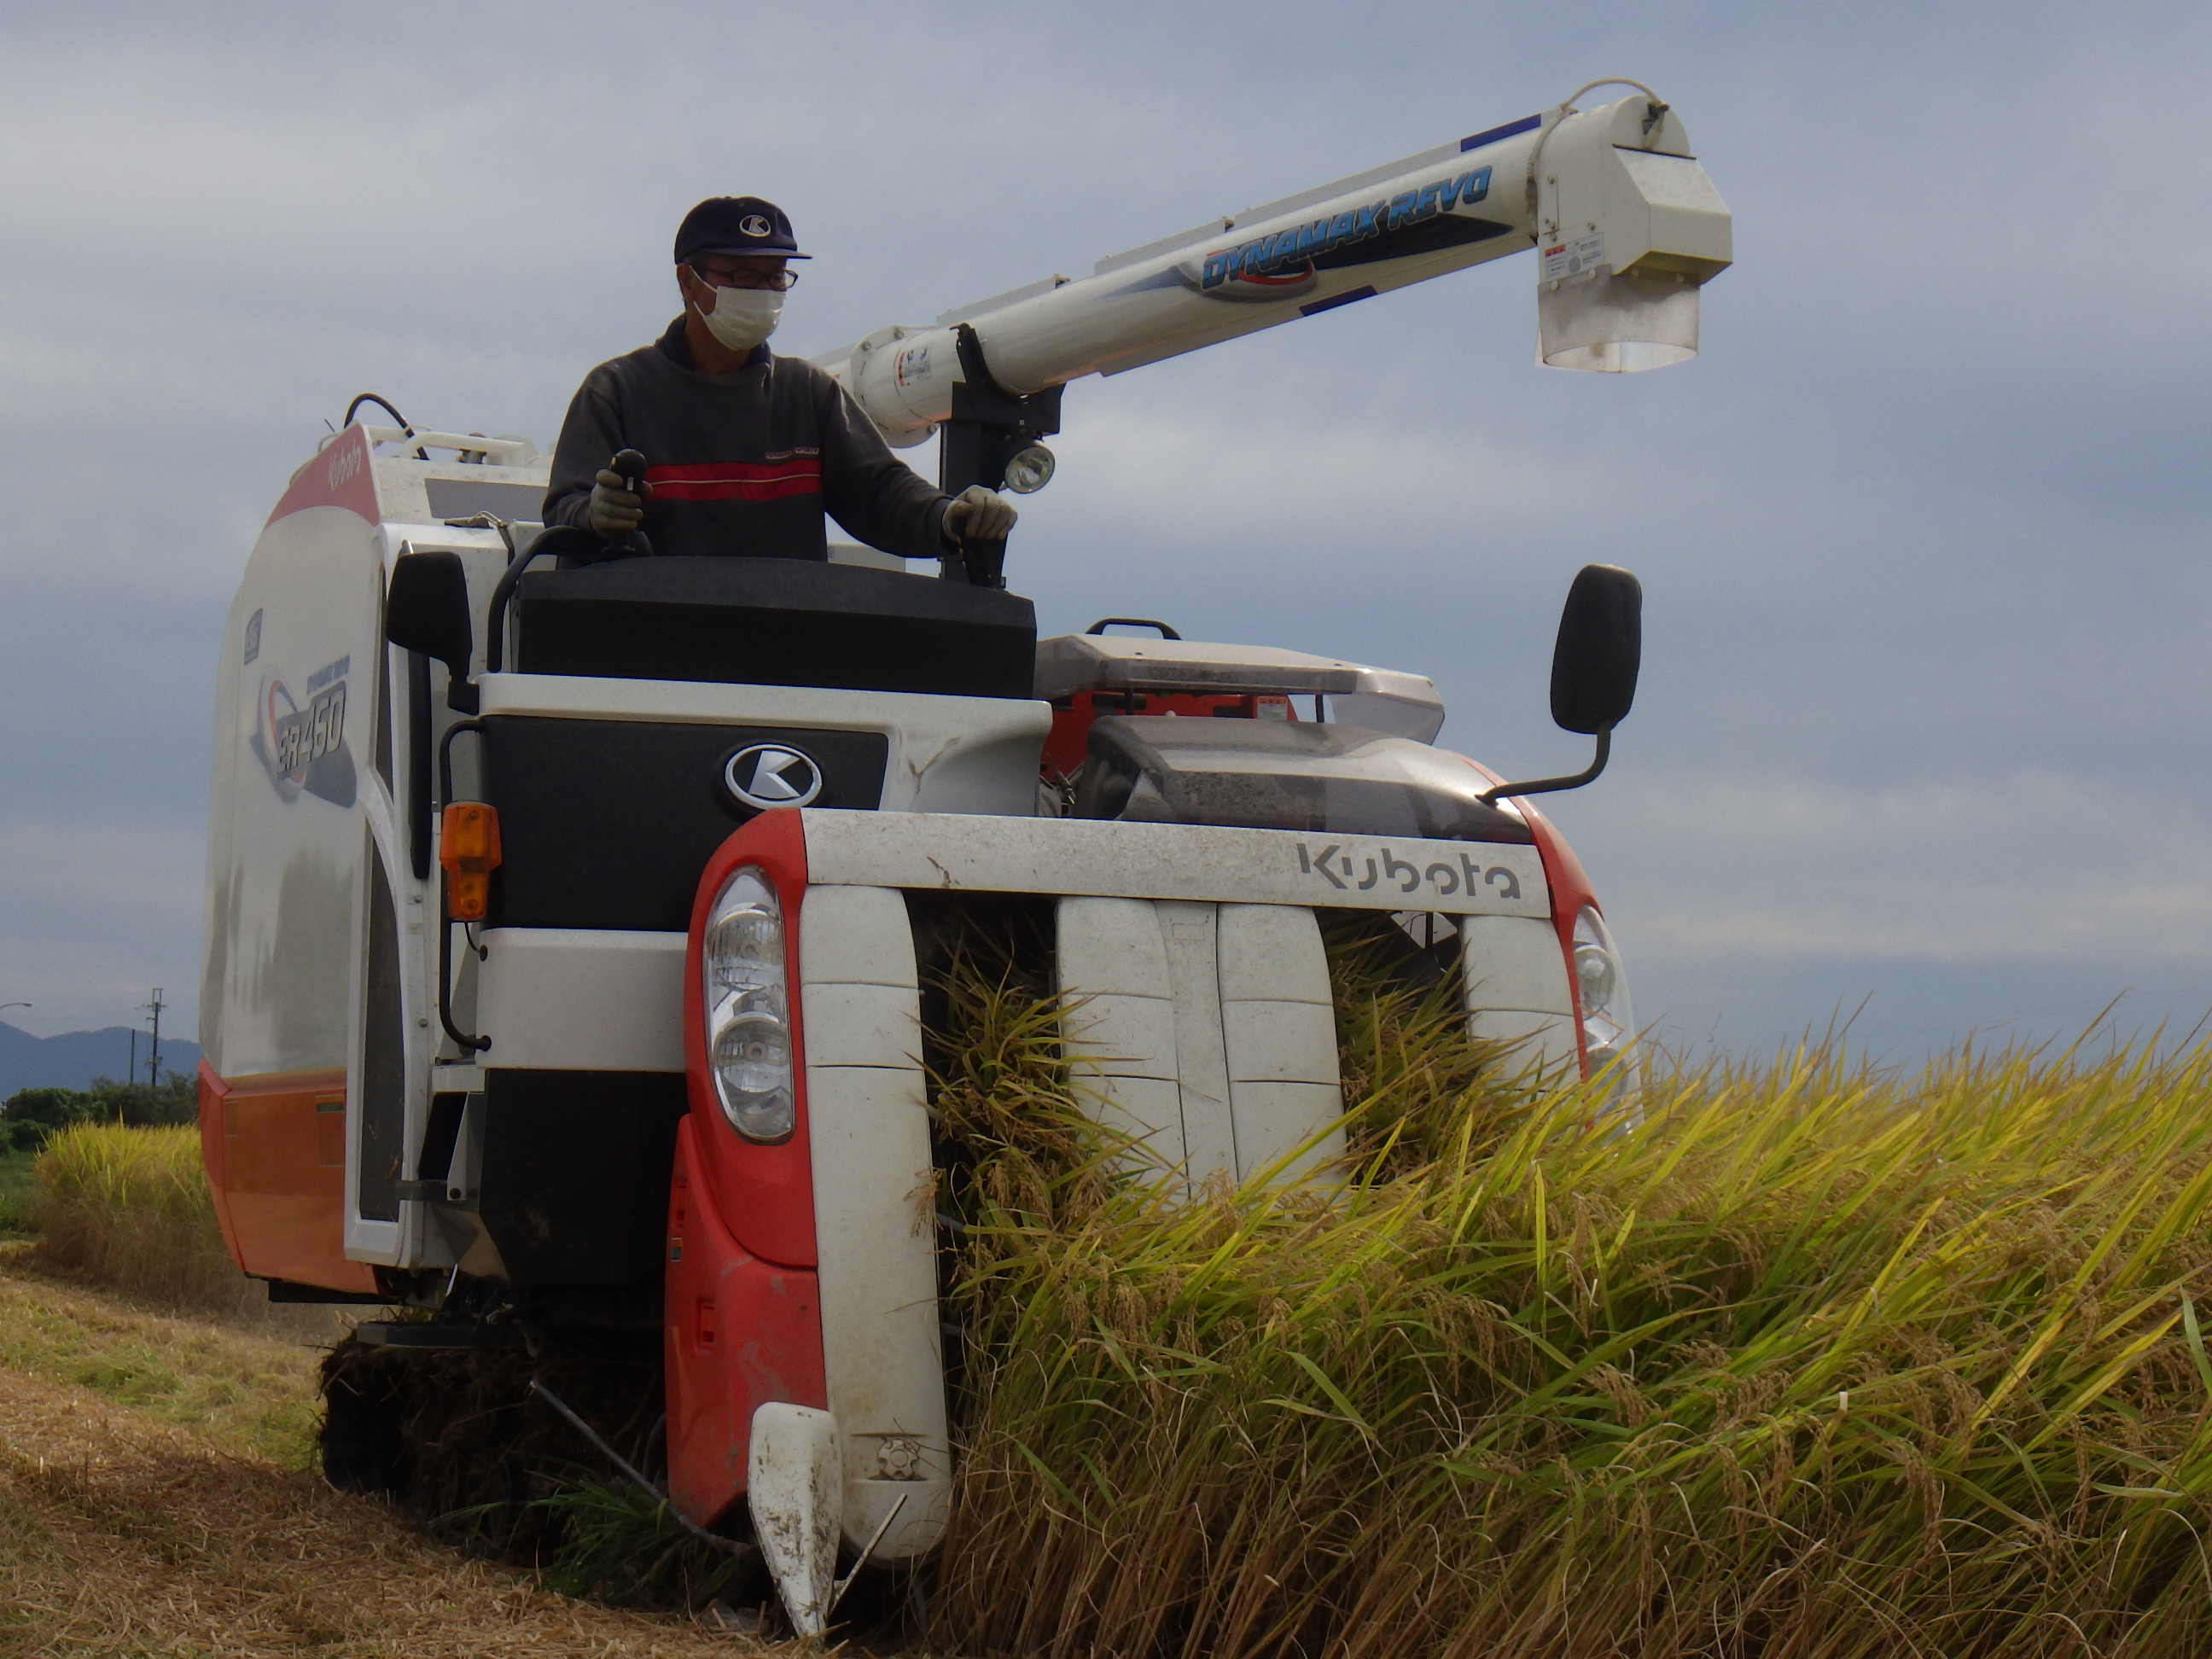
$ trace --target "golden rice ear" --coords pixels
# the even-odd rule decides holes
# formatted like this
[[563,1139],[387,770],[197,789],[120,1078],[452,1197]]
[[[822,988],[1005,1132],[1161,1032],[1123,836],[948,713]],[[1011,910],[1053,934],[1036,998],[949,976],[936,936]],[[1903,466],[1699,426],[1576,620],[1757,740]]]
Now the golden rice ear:
[[944,966],[929,975],[944,1012],[927,1035],[931,1107],[948,1164],[941,1188],[948,1223],[962,1236],[988,1216],[1063,1226],[1087,1217],[1127,1182],[1116,1168],[1133,1161],[1134,1139],[1099,1121],[1089,1085],[1061,1056],[1061,1029],[1071,1001],[1051,993],[1002,933],[971,922],[955,942]]
[[1512,1061],[1507,1045],[1477,1037],[1469,1031],[1456,959],[1444,969],[1415,950],[1388,915],[1338,912],[1323,932],[1329,962],[1353,1170],[1370,1182],[1405,1175],[1456,1150],[1488,1146],[1534,1105],[1540,1091]]
[[1340,961],[1340,1030],[1377,1138],[1369,1176],[1333,1205],[1277,1201],[1259,1192],[1150,1214],[1114,1200],[1068,1224],[1001,1217],[953,1301],[969,1338],[963,1458],[933,1615],[934,1640],[964,1651],[1337,1653],[1374,1659],[1460,1651],[1559,1655],[1796,1650],[1845,1656],[1953,1650],[1969,1624],[1977,1652],[2033,1652],[2061,1625],[2105,1652],[2144,1651],[2212,1616],[2212,1594],[2183,1528],[2160,1550],[2151,1516],[2195,1510],[2196,1468],[2212,1465],[2212,1368],[2185,1277],[2212,1261],[2212,1063],[2205,1053],[1954,1056],[1915,1077],[1869,1067],[1832,1044],[1808,1043],[1766,1062],[1678,1063],[1650,1079],[1643,1122],[1613,1134],[1593,1127],[1590,1087],[1475,1113],[1485,1057],[1444,1043],[1419,997]]
[[34,1165],[38,1186],[28,1207],[39,1258],[93,1283],[172,1307],[234,1316],[258,1313],[266,1306],[264,1286],[241,1275],[223,1245],[202,1169],[200,1133],[196,1127],[137,1127],[82,1121],[61,1128],[46,1139]]

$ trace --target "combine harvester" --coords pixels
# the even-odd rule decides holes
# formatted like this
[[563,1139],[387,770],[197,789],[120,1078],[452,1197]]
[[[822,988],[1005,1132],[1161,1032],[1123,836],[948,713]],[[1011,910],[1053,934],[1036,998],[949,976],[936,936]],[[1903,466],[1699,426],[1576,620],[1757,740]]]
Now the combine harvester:
[[[1427,678],[1282,649],[1182,641],[1167,628],[1036,639],[1031,604],[1004,588],[1001,544],[918,574],[872,550],[839,548],[829,562],[635,557],[531,568],[548,465],[531,442],[353,422],[294,474],[252,550],[222,644],[213,777],[199,1092],[206,1167],[231,1253],[277,1300],[404,1304],[415,1316],[361,1329],[391,1349],[558,1348],[619,1334],[662,1360],[665,1492],[690,1526],[758,1544],[797,1628],[824,1628],[842,1562],[913,1563],[943,1532],[952,1470],[939,1304],[941,1239],[918,1220],[935,1157],[923,1051],[930,977],[963,916],[1022,911],[1051,945],[1056,983],[1084,999],[1064,1036],[1110,1119],[1188,1182],[1326,1165],[1342,1108],[1319,909],[1385,911],[1459,969],[1473,1030],[1561,1074],[1620,1057],[1632,1030],[1625,985],[1592,890],[1566,845],[1520,797],[1594,778],[1635,684],[1638,596],[1632,575],[1594,565],[1576,579],[1552,676],[1554,715],[1598,742],[1587,773],[1517,786],[1432,744],[1444,713]],[[1048,477],[1064,383],[1133,368],[1534,246],[1541,360],[1601,371],[1661,367],[1695,353],[1699,286],[1730,262],[1730,221],[1673,112],[1644,88],[1597,108],[1565,105],[984,301],[820,357],[895,445],[942,434],[942,486],[1036,489]],[[388,1485],[367,1405],[333,1399],[325,1459],[342,1484]]]

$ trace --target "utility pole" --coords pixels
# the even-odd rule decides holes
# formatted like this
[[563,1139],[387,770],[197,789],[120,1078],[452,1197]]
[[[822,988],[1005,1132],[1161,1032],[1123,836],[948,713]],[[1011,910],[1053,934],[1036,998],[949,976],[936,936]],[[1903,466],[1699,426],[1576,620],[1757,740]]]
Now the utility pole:
[[149,1086],[159,1087],[159,1042],[161,1014],[164,1006],[161,988],[155,987],[148,1008],[151,1012],[152,1024],[149,1076]]

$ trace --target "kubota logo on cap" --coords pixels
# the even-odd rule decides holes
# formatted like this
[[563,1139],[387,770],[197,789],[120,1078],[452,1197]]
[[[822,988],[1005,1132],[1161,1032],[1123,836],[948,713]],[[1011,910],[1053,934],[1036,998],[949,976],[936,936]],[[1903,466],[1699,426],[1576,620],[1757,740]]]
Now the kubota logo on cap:
[[755,214],[746,216],[739,221],[739,229],[748,237],[766,238],[770,233],[771,227],[769,221],[763,216]]
[[803,752],[778,744],[757,744],[740,750],[730,757],[723,769],[723,783],[737,800],[758,811],[783,806],[804,806],[814,801],[821,793],[824,781],[818,764]]

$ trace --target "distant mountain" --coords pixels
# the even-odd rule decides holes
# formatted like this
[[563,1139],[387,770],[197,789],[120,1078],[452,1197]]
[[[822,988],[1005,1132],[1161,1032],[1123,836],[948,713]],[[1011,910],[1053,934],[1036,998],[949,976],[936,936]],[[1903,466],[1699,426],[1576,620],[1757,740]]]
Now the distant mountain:
[[[40,1038],[0,1021],[0,1101],[27,1087],[57,1086],[83,1090],[95,1075],[123,1081],[131,1066],[132,1030],[125,1025]],[[199,1062],[200,1050],[196,1042],[164,1034],[161,1054],[162,1071],[192,1074]],[[149,1037],[143,1030],[137,1036],[137,1078],[144,1080]]]

